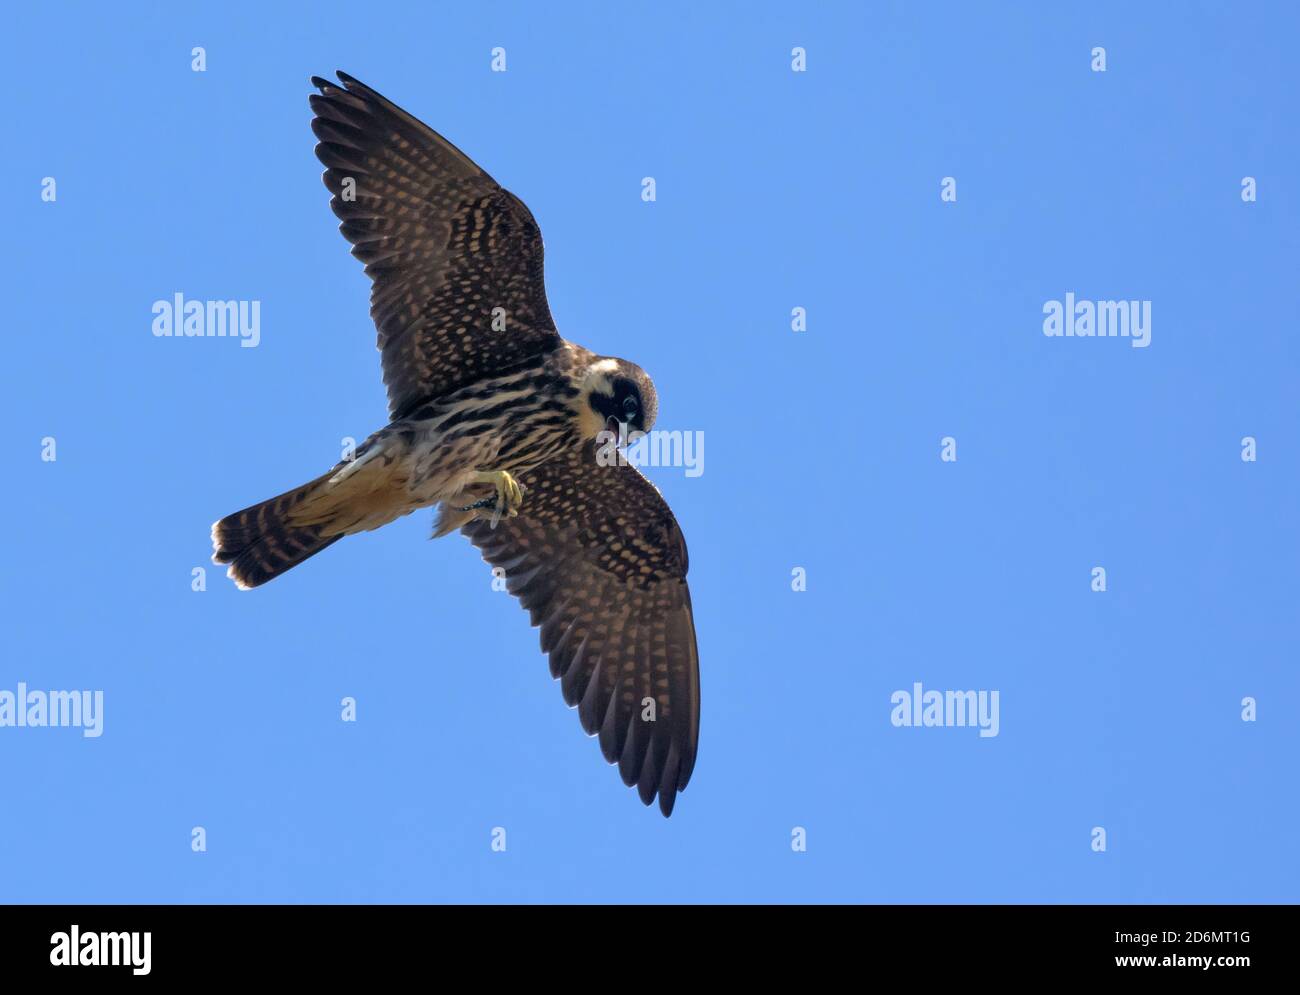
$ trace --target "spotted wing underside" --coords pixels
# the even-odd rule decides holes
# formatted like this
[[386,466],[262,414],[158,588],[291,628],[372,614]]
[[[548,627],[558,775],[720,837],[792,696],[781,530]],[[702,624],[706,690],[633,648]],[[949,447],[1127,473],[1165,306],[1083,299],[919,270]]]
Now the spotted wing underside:
[[313,76],[318,93],[310,95],[317,156],[326,168],[323,178],[342,232],[372,280],[371,313],[377,328],[391,418],[400,418],[423,402],[516,365],[559,345],[545,296],[541,232],[527,207],[439,134],[365,85],[340,71],[341,85]]
[[577,708],[582,727],[590,735],[598,735],[602,753],[648,806],[658,794],[661,812],[671,814],[677,793],[687,787],[697,752],[700,695],[696,638],[686,575],[689,560],[681,530],[658,490],[632,465],[598,465],[595,448],[583,447],[521,475],[527,493],[519,517],[503,520],[493,529],[486,520],[473,521],[461,529],[491,565],[505,570],[507,588],[529,612],[566,703]]

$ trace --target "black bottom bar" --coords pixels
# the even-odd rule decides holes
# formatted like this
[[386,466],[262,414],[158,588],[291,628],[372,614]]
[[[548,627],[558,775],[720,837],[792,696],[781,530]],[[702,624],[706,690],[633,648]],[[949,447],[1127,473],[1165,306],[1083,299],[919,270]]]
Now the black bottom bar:
[[739,961],[748,965],[847,966],[860,978],[891,976],[958,980],[1139,975],[1184,980],[1199,976],[1222,982],[1269,976],[1287,968],[1284,919],[1295,918],[1291,906],[1100,906],[576,907],[269,906],[0,906],[0,955],[9,981],[97,983],[112,976],[135,983],[195,981],[397,979],[434,968],[441,977],[461,966],[492,974],[533,966],[555,982],[571,960],[586,974],[602,963],[657,979],[701,956],[722,966]]

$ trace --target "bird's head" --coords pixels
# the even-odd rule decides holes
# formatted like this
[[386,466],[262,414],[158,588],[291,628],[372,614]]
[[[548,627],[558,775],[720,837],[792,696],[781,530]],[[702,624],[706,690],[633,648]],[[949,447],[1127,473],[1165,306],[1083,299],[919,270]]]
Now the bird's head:
[[616,358],[601,358],[591,364],[584,379],[581,398],[584,409],[584,425],[593,439],[602,431],[612,431],[624,440],[633,432],[648,433],[653,427],[657,414],[657,392],[648,374],[636,364]]

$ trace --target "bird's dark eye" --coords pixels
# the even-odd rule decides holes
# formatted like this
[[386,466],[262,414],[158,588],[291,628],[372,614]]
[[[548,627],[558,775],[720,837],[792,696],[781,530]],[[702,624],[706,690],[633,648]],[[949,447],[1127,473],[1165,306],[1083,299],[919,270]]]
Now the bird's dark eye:
[[634,396],[627,396],[623,403],[623,408],[626,415],[630,417],[636,414],[638,407],[638,403]]

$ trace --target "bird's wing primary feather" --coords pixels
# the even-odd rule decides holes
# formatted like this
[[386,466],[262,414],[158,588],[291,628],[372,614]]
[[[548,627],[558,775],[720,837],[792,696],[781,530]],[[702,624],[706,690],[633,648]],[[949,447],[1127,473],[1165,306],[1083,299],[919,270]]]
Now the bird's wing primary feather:
[[541,643],[567,704],[577,707],[583,730],[598,737],[606,761],[617,763],[625,784],[634,785],[647,806],[658,795],[661,812],[671,814],[677,793],[687,786],[696,760],[700,701],[698,658],[692,609],[686,578],[688,559],[683,533],[659,491],[632,465],[599,465],[594,446],[582,446],[519,476],[527,494],[518,518],[505,519],[494,528],[480,519],[461,528],[490,564],[505,570],[506,585],[541,629]]
[[527,207],[442,136],[373,90],[340,71],[341,85],[313,76],[319,92],[310,96],[317,155],[326,168],[323,178],[342,232],[372,279],[371,313],[376,325],[392,419],[401,418],[422,403],[553,349],[560,343],[545,296],[541,232]]

